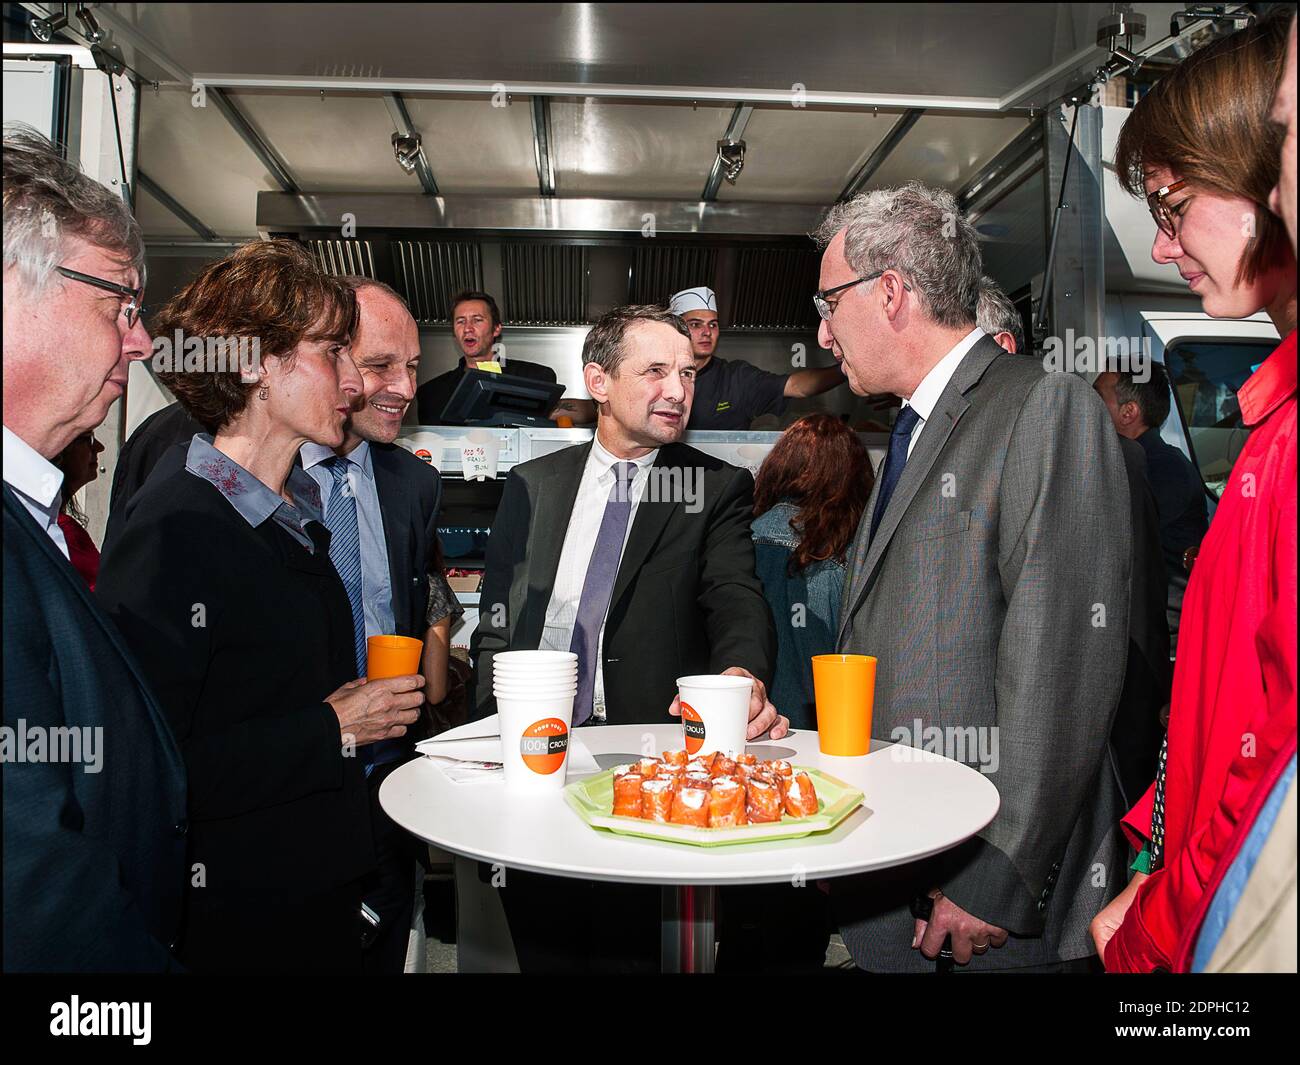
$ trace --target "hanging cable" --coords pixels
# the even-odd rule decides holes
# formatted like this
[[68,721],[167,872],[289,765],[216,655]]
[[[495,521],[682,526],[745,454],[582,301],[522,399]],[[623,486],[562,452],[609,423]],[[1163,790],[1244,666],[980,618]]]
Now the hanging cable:
[[1047,301],[1052,289],[1053,267],[1061,216],[1064,206],[1071,158],[1074,153],[1074,142],[1080,110],[1083,105],[1077,97],[1072,99],[1074,106],[1074,112],[1067,144],[1058,197],[1053,216],[1042,289],[1040,293],[1037,319],[1034,325],[1035,339],[1042,334],[1047,308]]

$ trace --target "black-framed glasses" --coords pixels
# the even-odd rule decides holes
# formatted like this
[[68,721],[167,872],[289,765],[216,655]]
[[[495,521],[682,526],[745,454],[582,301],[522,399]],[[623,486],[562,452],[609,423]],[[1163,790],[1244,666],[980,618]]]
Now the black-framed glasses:
[[[817,292],[813,294],[813,301],[820,317],[826,321],[830,321],[839,301],[832,303],[826,298],[862,283],[870,282],[882,276],[888,268],[881,270],[830,289]],[[903,285],[905,290],[912,291],[911,286],[905,281]]]
[[[1179,216],[1174,214],[1171,206],[1167,202],[1168,197],[1186,188],[1189,183],[1185,180],[1180,180],[1151,192],[1146,198],[1149,210],[1159,229],[1172,239],[1177,237],[1177,224],[1176,220]],[[1191,197],[1189,195],[1172,207],[1182,207]]]
[[101,278],[59,266],[54,269],[64,277],[119,295],[128,301],[120,312],[125,316],[128,328],[132,328],[139,317],[143,315],[145,309],[142,302],[144,290],[142,286],[135,289]]

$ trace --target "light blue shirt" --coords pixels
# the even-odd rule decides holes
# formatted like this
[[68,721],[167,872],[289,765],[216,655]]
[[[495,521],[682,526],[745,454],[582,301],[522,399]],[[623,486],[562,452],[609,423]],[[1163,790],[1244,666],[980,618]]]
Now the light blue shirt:
[[[395,634],[390,566],[371,453],[367,441],[362,441],[346,458],[348,462],[348,479],[357,507],[362,574],[362,591],[366,636]],[[308,442],[300,450],[303,467],[320,488],[322,513],[327,514],[334,487],[333,474],[323,463],[336,453],[324,445]]]
[[256,528],[269,519],[279,525],[310,553],[315,553],[315,545],[306,529],[307,522],[315,521],[323,525],[322,513],[319,506],[319,493],[314,483],[300,470],[292,468],[285,483],[296,501],[296,506],[291,504],[246,469],[215,447],[212,435],[201,433],[192,438],[187,453],[186,472],[212,483],[249,525]]

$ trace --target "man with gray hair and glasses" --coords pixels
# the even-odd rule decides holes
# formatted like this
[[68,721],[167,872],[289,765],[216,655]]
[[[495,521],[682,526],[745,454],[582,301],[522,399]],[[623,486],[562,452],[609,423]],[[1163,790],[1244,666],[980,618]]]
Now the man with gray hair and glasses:
[[128,363],[149,356],[152,342],[141,321],[143,242],[139,227],[120,198],[67,162],[55,146],[28,128],[5,131],[3,159],[4,288],[3,365],[4,656],[4,967],[6,971],[161,971],[174,966],[168,946],[177,930],[185,874],[186,794],[184,770],[174,739],[131,654],[70,563],[57,520],[62,474],[51,462],[75,437],[97,427],[126,387]]
[[1011,355],[975,324],[982,261],[976,234],[948,192],[915,184],[863,194],[832,209],[815,234],[824,251],[815,303],[822,318],[818,340],[840,360],[855,394],[895,393],[904,400],[850,556],[836,650],[877,657],[873,737],[919,747],[936,733],[954,738],[943,752],[987,773],[1002,797],[998,815],[977,837],[946,853],[883,873],[832,881],[832,897],[845,943],[860,967],[876,971],[925,971],[944,955],[973,971],[1077,968],[1090,964],[1089,919],[1123,885],[1124,851],[1115,826],[1121,799],[1106,751],[1126,650],[1130,556],[1127,485],[1122,457],[1103,404],[1082,379]]

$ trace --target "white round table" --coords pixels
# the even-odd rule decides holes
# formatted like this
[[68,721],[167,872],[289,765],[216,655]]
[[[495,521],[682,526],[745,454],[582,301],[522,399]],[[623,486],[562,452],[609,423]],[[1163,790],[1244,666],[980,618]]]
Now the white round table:
[[[418,758],[390,774],[381,787],[380,804],[395,822],[419,838],[456,855],[535,873],[617,882],[664,885],[663,968],[667,971],[711,971],[713,962],[715,890],[718,885],[803,882],[888,868],[940,853],[975,835],[995,817],[1001,799],[986,776],[960,763],[908,747],[875,741],[871,754],[853,759],[821,755],[815,731],[797,730],[780,739],[751,743],[747,749],[761,759],[778,758],[818,769],[863,791],[864,803],[833,830],[799,839],[706,848],[615,834],[588,826],[567,804],[562,793],[522,798],[506,794],[500,775],[480,782],[455,783],[426,758]],[[585,727],[578,734],[603,769],[683,745],[680,724]]]

